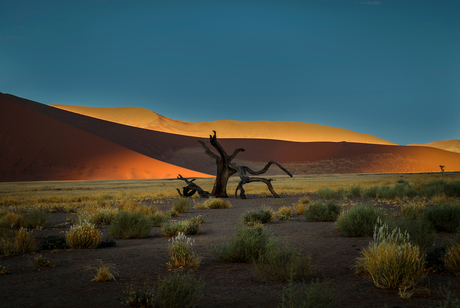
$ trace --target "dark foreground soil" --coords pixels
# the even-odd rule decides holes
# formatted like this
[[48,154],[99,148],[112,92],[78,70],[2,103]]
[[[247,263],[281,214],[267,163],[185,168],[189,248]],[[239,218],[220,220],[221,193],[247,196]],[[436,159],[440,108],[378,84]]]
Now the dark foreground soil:
[[[160,228],[153,228],[149,238],[130,240],[116,239],[116,247],[84,250],[39,251],[35,253],[0,258],[0,263],[9,270],[10,274],[0,276],[0,307],[121,307],[125,299],[123,292],[131,285],[141,288],[155,287],[159,277],[171,274],[166,265],[168,258],[168,238],[162,236]],[[339,307],[436,307],[444,298],[438,293],[439,285],[450,285],[450,289],[460,294],[460,281],[456,277],[429,272],[422,285],[425,291],[416,293],[409,299],[401,299],[395,289],[378,289],[364,275],[356,275],[353,270],[356,258],[361,256],[361,249],[368,245],[372,238],[356,238],[346,237],[335,231],[334,223],[324,222],[307,222],[303,216],[293,216],[292,221],[276,221],[268,226],[281,243],[288,242],[305,254],[311,256],[314,273],[305,279],[308,283],[314,279],[329,279],[336,291]],[[276,209],[281,202],[276,199],[250,196],[247,200],[228,199],[234,207],[228,209],[214,210],[191,209],[177,219],[184,219],[201,214],[205,221],[195,238],[194,250],[202,259],[201,264],[195,274],[205,282],[199,307],[280,307],[281,296],[286,283],[264,283],[255,275],[253,266],[249,264],[216,262],[208,250],[210,246],[232,237],[239,219],[246,210],[258,210],[263,204]],[[69,226],[58,226],[73,214],[55,213],[42,231],[33,231],[37,238],[52,235],[64,235]],[[117,281],[103,282],[91,281],[96,272],[92,267],[98,265],[98,260],[116,265]],[[36,269],[31,263],[38,253],[43,255],[57,266],[53,268]],[[441,233],[435,243],[439,246],[453,235]],[[284,205],[290,205],[297,202],[299,196],[280,199]],[[108,238],[107,227],[103,227],[104,238]],[[396,208],[387,207],[388,211],[400,211]]]

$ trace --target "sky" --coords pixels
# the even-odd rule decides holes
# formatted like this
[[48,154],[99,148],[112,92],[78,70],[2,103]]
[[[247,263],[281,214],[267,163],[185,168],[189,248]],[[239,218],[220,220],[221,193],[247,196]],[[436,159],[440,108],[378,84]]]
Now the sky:
[[42,1],[0,0],[0,91],[43,103],[103,107],[135,106],[143,107],[170,118],[192,122],[222,120],[254,121],[258,120],[304,122],[336,127],[373,135],[398,144],[425,143],[437,140],[460,139],[460,1],[456,0],[302,0],[264,1],[174,0],[77,0]]

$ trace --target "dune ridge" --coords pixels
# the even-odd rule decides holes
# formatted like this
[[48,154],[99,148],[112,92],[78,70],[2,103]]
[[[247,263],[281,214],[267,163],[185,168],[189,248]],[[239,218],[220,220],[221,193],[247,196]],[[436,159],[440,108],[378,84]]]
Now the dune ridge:
[[140,154],[109,141],[76,128],[39,112],[1,95],[0,100],[0,140],[3,148],[0,154],[1,168],[0,181],[68,180],[136,179],[159,178],[175,178],[178,173],[192,177],[209,177],[209,175],[175,166]]
[[136,107],[89,107],[65,105],[50,105],[50,106],[80,114],[112,122],[140,128],[175,134],[204,138],[208,136],[210,131],[214,130],[218,131],[221,138],[272,139],[299,142],[319,142],[323,141],[336,142],[344,141],[361,143],[382,144],[395,144],[371,135],[358,133],[344,129],[315,124],[295,122],[265,121],[246,121],[224,120],[201,122],[196,123],[171,119],[144,108]]
[[[0,143],[8,150],[0,152],[0,181],[24,181],[76,179],[80,180],[142,178],[175,178],[179,173],[187,177],[198,177],[211,176],[216,173],[216,162],[206,155],[203,148],[198,144],[197,139],[209,142],[210,130],[206,138],[193,137],[139,128],[86,116],[7,94],[0,94]],[[342,142],[296,142],[270,139],[222,138],[217,130],[220,143],[229,154],[236,148],[244,148],[246,152],[241,152],[234,161],[248,166],[254,170],[260,169],[270,160],[278,161],[294,174],[371,173],[432,172],[440,172],[439,165],[444,165],[446,171],[460,171],[460,154],[425,146],[406,146]],[[275,167],[267,174],[284,174]]]
[[457,153],[460,153],[460,140],[458,139],[447,139],[449,140],[444,140],[434,141],[429,143],[423,144],[410,144],[410,146],[423,146],[436,148],[440,149]]

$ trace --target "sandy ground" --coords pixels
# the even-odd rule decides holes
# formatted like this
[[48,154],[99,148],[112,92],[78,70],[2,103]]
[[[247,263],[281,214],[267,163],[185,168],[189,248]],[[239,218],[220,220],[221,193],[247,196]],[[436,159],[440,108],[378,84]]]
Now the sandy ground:
[[[57,266],[53,268],[36,269],[32,264],[35,253],[0,258],[0,263],[12,273],[0,276],[0,307],[119,307],[125,299],[123,292],[131,285],[141,288],[145,286],[155,286],[159,278],[171,274],[166,266],[168,238],[162,236],[160,228],[153,228],[148,238],[132,240],[116,240],[116,247],[85,250],[38,251]],[[334,223],[325,222],[309,223],[303,216],[293,216],[292,221],[277,221],[267,226],[281,243],[288,242],[304,254],[311,256],[314,273],[305,278],[308,283],[313,279],[330,279],[338,297],[338,307],[414,307],[434,307],[443,299],[438,292],[438,284],[450,285],[455,292],[460,293],[460,283],[457,277],[429,273],[422,285],[431,291],[412,295],[411,299],[400,299],[396,290],[377,289],[365,276],[355,274],[352,268],[363,247],[368,245],[372,238],[352,238],[344,236],[335,231]],[[245,211],[259,209],[263,204],[276,209],[280,204],[289,205],[297,202],[299,196],[280,199],[252,197],[245,200],[230,198],[233,207],[228,209],[210,210],[191,209],[177,219],[185,219],[201,214],[205,221],[197,235],[191,236],[195,239],[194,250],[202,259],[201,264],[195,274],[204,281],[205,286],[202,290],[203,297],[198,307],[279,307],[283,288],[288,284],[263,282],[255,275],[253,265],[236,263],[219,263],[210,255],[209,246],[234,236],[234,228]],[[114,264],[118,273],[117,280],[109,282],[91,282],[96,270],[87,268],[97,265],[98,260]],[[42,231],[33,231],[38,238],[50,235],[63,235],[69,227],[54,227],[73,214],[55,213]],[[439,235],[436,244],[440,246],[444,240],[452,235],[444,233]],[[107,226],[100,229],[107,239]],[[400,209],[388,207],[389,212]],[[308,195],[311,200],[315,199],[315,195]]]

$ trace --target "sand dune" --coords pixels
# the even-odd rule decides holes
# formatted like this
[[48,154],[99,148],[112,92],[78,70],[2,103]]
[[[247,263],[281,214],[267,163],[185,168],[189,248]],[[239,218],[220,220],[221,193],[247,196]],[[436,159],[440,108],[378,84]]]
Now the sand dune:
[[76,113],[130,126],[163,132],[188,136],[201,137],[207,137],[212,130],[218,131],[221,138],[273,139],[300,142],[316,142],[320,141],[339,142],[343,141],[363,143],[382,144],[393,144],[393,143],[371,135],[358,133],[349,130],[321,125],[295,122],[243,121],[224,120],[218,121],[200,122],[196,123],[183,121],[174,120],[160,115],[147,109],[136,107],[115,107],[111,108],[95,107],[88,107],[65,105],[51,105],[51,106]]
[[450,139],[446,140],[435,141],[425,144],[412,144],[409,146],[423,146],[436,148],[444,150],[453,152],[460,153],[460,140],[458,139]]
[[66,180],[130,179],[159,178],[167,178],[176,177],[178,173],[193,177],[207,177],[208,175],[175,166],[143,155],[81,130],[36,111],[5,96],[0,94],[0,137],[2,148],[0,155],[1,166],[0,181]]
[[[161,132],[124,125],[78,114],[10,95],[0,95],[0,141],[6,150],[0,153],[1,168],[0,181],[86,179],[166,178],[174,177],[179,173],[190,178],[216,174],[216,163],[205,154],[197,139],[208,141],[208,138],[200,138]],[[401,172],[440,172],[439,165],[444,165],[446,171],[460,171],[460,154],[429,147],[388,145],[345,142],[299,142],[245,138],[235,139],[221,138],[218,130],[219,141],[229,154],[236,148],[245,148],[245,152],[239,153],[235,161],[255,169],[262,168],[267,161],[274,160],[280,162],[294,174],[331,173],[378,173]],[[282,174],[277,169],[272,168],[270,174]]]

